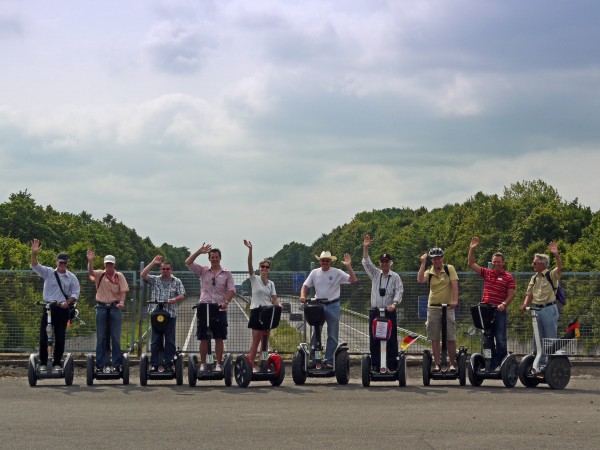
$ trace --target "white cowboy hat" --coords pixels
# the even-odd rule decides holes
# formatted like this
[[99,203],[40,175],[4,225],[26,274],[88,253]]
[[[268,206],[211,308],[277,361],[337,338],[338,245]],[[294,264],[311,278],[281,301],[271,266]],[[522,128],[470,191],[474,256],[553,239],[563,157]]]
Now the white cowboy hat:
[[328,251],[322,251],[319,257],[315,255],[315,256],[317,260],[326,259],[331,259],[332,261],[336,261],[337,259],[337,257],[330,255],[332,254]]

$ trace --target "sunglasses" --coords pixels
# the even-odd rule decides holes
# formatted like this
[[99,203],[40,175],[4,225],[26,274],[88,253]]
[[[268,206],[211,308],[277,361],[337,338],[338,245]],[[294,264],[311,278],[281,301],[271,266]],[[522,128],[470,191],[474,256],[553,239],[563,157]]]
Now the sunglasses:
[[166,271],[173,270],[170,268],[162,268],[159,270]]
[[270,266],[266,265],[260,265],[259,267],[262,269],[270,269]]
[[215,286],[216,284],[216,280],[213,276],[212,281],[212,286]]

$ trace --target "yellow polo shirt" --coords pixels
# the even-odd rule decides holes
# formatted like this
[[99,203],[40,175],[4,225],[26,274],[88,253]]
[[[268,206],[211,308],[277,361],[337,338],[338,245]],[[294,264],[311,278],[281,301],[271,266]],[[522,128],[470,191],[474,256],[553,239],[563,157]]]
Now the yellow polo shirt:
[[433,304],[450,304],[453,299],[453,294],[452,281],[457,280],[458,282],[458,277],[455,269],[453,265],[448,264],[449,277],[443,267],[438,275],[436,274],[433,265],[425,274],[428,278],[431,273],[430,282],[430,289],[428,305],[429,306]]

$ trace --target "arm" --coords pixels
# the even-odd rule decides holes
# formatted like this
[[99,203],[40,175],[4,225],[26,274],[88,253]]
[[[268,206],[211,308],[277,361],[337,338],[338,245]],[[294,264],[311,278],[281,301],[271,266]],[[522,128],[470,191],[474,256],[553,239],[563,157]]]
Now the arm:
[[201,247],[195,252],[189,256],[188,257],[185,261],[186,266],[188,266],[192,264],[200,254],[204,254],[209,252],[212,247],[210,244],[203,243]]
[[31,249],[31,266],[37,266],[38,263],[37,258],[37,254],[41,249],[40,241],[38,239],[34,239],[32,242]]
[[168,300],[169,305],[170,304],[173,304],[183,300],[184,298],[185,300],[185,294],[181,293],[175,297]]
[[163,258],[161,255],[156,255],[152,261],[145,267],[141,273],[141,276],[144,281],[146,281],[149,273],[154,266],[154,265],[159,264],[162,262]]
[[522,304],[519,308],[519,311],[523,312],[532,300],[533,297],[532,294],[527,294],[525,297],[523,305]]
[[550,251],[554,256],[556,260],[557,265],[556,268],[556,273],[559,278],[562,274],[563,267],[561,258],[559,252],[558,247],[556,243],[552,241],[549,246]]
[[452,303],[449,307],[456,308],[458,305],[458,295],[459,291],[458,286],[458,280],[453,280],[451,281],[452,287],[452,299],[453,297]]
[[469,247],[468,258],[468,264],[471,269],[479,274],[481,273],[481,268],[475,261],[475,255],[474,257],[475,248],[479,245],[479,241],[478,237],[473,237],[471,241],[471,243]]
[[249,275],[253,275],[254,271],[252,261],[252,244],[249,240],[244,240],[244,245],[249,248],[248,255],[248,271]]
[[308,288],[309,287],[305,284],[303,284],[301,290],[299,299],[301,303],[306,303],[306,295]]
[[370,246],[373,240],[369,235],[365,235],[364,239],[363,240],[363,259],[368,259],[369,257],[368,247]]
[[93,266],[94,260],[95,255],[92,249],[88,249],[87,251],[88,267],[88,271],[89,275],[93,276],[94,274],[94,270]]
[[421,256],[420,261],[420,267],[417,275],[417,279],[418,283],[425,284],[426,284],[428,280],[426,276],[425,275],[425,266],[427,258],[427,253],[426,253]]
[[350,283],[354,283],[358,280],[355,273],[352,268],[351,263],[351,258],[349,254],[345,252],[343,263],[346,267],[349,275],[350,275],[349,281]]
[[283,306],[280,303],[279,299],[277,295],[272,295],[271,298],[273,304],[280,307]]

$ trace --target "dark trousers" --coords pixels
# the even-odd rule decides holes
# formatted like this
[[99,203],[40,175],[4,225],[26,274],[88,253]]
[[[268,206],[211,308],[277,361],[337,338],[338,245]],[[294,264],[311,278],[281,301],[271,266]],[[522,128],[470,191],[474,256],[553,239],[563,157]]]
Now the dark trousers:
[[[60,365],[65,346],[65,337],[69,313],[68,309],[64,309],[57,306],[53,306],[51,311],[52,315],[52,322],[54,330],[54,344],[53,365]],[[46,365],[48,361],[48,338],[46,330],[47,324],[47,311],[44,307],[43,311],[40,326],[39,353],[39,360],[41,365]]]
[[[152,332],[151,349],[151,366],[158,366],[164,364],[169,364],[172,362],[176,352],[176,318],[172,317],[171,316],[167,329],[164,334],[158,333],[153,330]],[[159,348],[162,341],[164,351],[163,353],[164,361],[159,361]]]
[[[397,370],[398,345],[397,328],[397,316],[395,311],[393,312],[385,311],[385,318],[392,320],[392,329],[390,338],[387,342],[386,351],[386,364],[389,370]],[[372,325],[374,319],[380,315],[378,309],[371,309],[369,315],[369,327],[370,349],[372,365],[376,369],[380,368],[380,341],[374,339]]]

